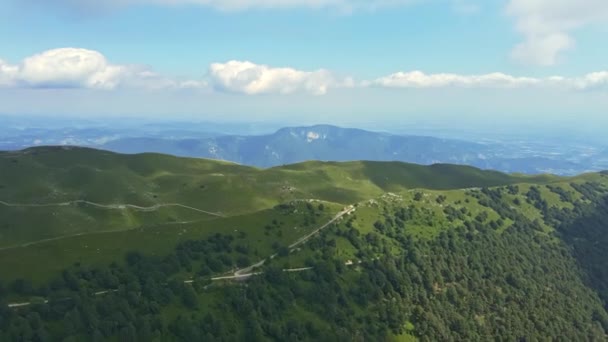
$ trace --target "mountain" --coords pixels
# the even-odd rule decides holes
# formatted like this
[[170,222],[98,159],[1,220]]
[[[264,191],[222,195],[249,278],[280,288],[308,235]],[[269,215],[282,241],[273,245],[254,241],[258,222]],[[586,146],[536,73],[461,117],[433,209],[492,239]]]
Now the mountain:
[[608,158],[605,154],[606,147],[598,143],[585,143],[574,137],[549,138],[541,136],[535,139],[520,136],[508,137],[494,136],[487,132],[485,140],[464,135],[473,141],[446,139],[425,136],[392,134],[324,125],[284,128],[269,134],[269,127],[256,125],[221,125],[210,123],[164,122],[143,124],[139,121],[125,120],[113,124],[83,121],[57,121],[40,118],[8,119],[0,115],[0,150],[20,150],[27,147],[49,145],[99,148],[121,153],[162,153],[186,157],[209,158],[230,161],[245,165],[265,168],[310,160],[331,161],[353,161],[360,160],[409,162],[428,165],[435,163],[450,163],[475,166],[484,169],[533,174],[547,173],[570,175],[591,171],[598,171],[608,168]]
[[0,153],[0,303],[0,340],[328,340],[369,341],[454,340],[605,340],[608,329],[608,277],[604,269],[608,258],[608,173],[591,173],[572,177],[511,175],[451,164],[425,166],[398,162],[307,162],[262,169],[220,161],[149,154],[125,155],[85,148],[44,147]]
[[262,167],[267,167],[312,160],[333,161],[369,160],[406,161],[423,164],[431,164],[439,161],[457,163],[464,163],[469,160],[478,160],[478,154],[484,150],[483,145],[454,140],[447,140],[428,137],[406,136],[398,136],[355,129],[342,128],[326,125],[294,128],[283,128],[272,134],[256,136],[222,136],[206,139],[198,139],[177,140],[132,138],[108,142],[102,146],[110,150],[126,153],[151,152],[161,151],[184,156],[210,158],[233,161],[241,164]]
[[507,172],[572,174],[590,169],[567,158],[551,158],[551,153],[544,154],[540,151],[533,151],[532,155],[517,151],[518,146],[506,146],[498,144],[483,144],[451,139],[444,139],[421,136],[407,136],[324,125],[317,125],[308,127],[283,128],[272,134],[253,136],[220,135],[215,137],[178,139],[130,137],[108,141],[98,147],[121,153],[159,152],[182,156],[219,159],[257,167],[269,167],[311,160],[332,161],[370,160],[377,161],[401,161],[428,165],[436,163],[448,163],[468,165]]

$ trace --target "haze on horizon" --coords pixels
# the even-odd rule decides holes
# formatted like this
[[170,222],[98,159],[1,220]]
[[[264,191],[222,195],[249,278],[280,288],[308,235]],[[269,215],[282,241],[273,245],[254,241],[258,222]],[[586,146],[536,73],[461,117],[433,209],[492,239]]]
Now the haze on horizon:
[[608,5],[600,1],[533,1],[516,0],[488,2],[472,0],[411,1],[289,1],[223,0],[146,1],[111,1],[102,6],[93,1],[9,1],[0,4],[0,111],[4,115],[36,115],[50,117],[108,118],[137,117],[152,120],[179,120],[235,122],[275,122],[287,125],[323,123],[363,127],[380,122],[376,127],[394,127],[395,123],[463,129],[535,130],[539,132],[568,128],[580,135],[600,135],[607,122],[603,109],[608,107],[608,83],[607,48],[603,42],[608,26]]

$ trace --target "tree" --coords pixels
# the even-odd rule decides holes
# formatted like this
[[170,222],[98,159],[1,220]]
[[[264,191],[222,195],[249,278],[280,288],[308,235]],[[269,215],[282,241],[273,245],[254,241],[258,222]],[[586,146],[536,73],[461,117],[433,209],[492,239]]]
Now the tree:
[[236,263],[238,267],[245,267],[251,264],[251,263],[250,259],[246,256],[239,256],[237,259]]
[[32,294],[33,290],[33,287],[30,281],[22,278],[21,278],[14,280],[11,285],[11,290],[20,295]]
[[182,287],[181,295],[182,303],[188,308],[193,310],[197,308],[198,306],[198,301],[197,296],[194,290],[191,286],[183,284]]

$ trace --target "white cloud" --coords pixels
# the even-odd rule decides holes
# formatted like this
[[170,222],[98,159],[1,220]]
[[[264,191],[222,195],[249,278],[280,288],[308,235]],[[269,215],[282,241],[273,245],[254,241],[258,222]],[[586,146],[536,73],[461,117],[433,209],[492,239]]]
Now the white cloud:
[[0,59],[0,86],[8,86],[12,84],[13,84],[15,78],[18,72],[18,67],[11,65],[4,61]]
[[580,89],[595,89],[604,88],[608,89],[608,71],[603,71],[597,72],[590,73],[574,81],[575,86]]
[[264,65],[258,65],[250,62],[232,61],[224,63],[214,63],[209,67],[208,80],[178,80],[160,75],[142,66],[111,64],[104,55],[97,51],[78,48],[61,48],[46,51],[26,58],[21,63],[13,65],[0,60],[0,87],[45,88],[83,88],[108,90],[120,88],[155,89],[209,89],[209,84],[218,90],[252,95],[257,94],[288,94],[298,92],[322,95],[326,93],[329,87],[352,87],[355,83],[350,79],[338,80],[327,70],[302,71],[291,68],[275,68]]
[[185,82],[181,83],[159,75],[144,67],[133,65],[121,65],[109,63],[104,55],[96,51],[79,48],[60,48],[46,51],[26,58],[18,65],[12,65],[0,60],[0,86],[9,87],[54,88],[74,88],[113,89],[118,87],[153,88],[180,87],[184,85],[192,88],[195,84],[202,87],[202,83],[194,81]]
[[604,0],[510,0],[507,6],[507,13],[516,19],[516,28],[524,37],[524,41],[515,47],[512,53],[512,57],[524,63],[548,66],[556,64],[559,60],[560,53],[574,47],[574,39],[570,36],[575,30],[589,25],[608,22],[608,1]]
[[46,51],[24,59],[22,63],[19,67],[19,80],[30,86],[37,87],[70,87],[113,88],[117,85],[122,75],[123,67],[119,66],[108,65],[106,58],[99,52],[90,50],[73,48],[60,48]]
[[501,73],[494,73],[479,75],[462,75],[445,73],[433,74],[426,74],[420,71],[413,71],[409,72],[398,72],[375,80],[370,82],[363,82],[362,86],[373,86],[391,88],[443,88],[450,87],[473,88],[496,88],[507,89],[531,87],[535,87],[554,88],[558,87],[568,89],[586,90],[602,88],[608,88],[608,71],[590,73],[580,77],[571,78],[559,76],[555,76],[544,78],[522,77],[518,77]]
[[516,77],[500,73],[493,73],[481,75],[472,75],[470,76],[446,73],[432,74],[426,74],[420,71],[412,71],[410,72],[399,72],[377,79],[370,84],[385,87],[418,88],[458,87],[479,87],[508,88],[535,85],[541,82],[538,79],[525,77]]
[[245,61],[230,61],[225,63],[214,63],[210,66],[209,75],[213,85],[218,89],[237,93],[250,94],[248,95],[274,93],[287,94],[297,92],[302,92],[311,93],[317,95],[322,95],[326,93],[329,87],[341,85],[327,70],[319,70],[310,72],[297,70],[292,68],[275,68],[264,65],[260,65]]
[[125,88],[144,89],[175,89],[214,90],[248,95],[271,94],[287,94],[298,93],[322,95],[335,88],[357,88],[372,87],[395,88],[488,88],[507,89],[527,87],[559,88],[577,90],[608,89],[608,71],[598,71],[578,77],[555,76],[543,78],[511,76],[500,72],[477,75],[463,75],[451,73],[426,74],[420,71],[399,72],[370,81],[357,81],[349,77],[339,77],[327,70],[305,71],[287,67],[275,67],[244,61],[232,61],[210,64],[206,78],[180,80],[158,74],[145,67],[134,65],[111,64],[100,52],[77,48],[60,48],[46,51],[26,58],[19,64],[12,64],[0,59],[0,87],[9,88],[80,88],[109,90]]

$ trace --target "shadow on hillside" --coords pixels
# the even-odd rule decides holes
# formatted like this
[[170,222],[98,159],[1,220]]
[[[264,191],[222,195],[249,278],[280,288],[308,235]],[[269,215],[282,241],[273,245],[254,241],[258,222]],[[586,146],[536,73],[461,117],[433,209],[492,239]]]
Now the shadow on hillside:
[[568,223],[562,225],[557,229],[561,235],[564,242],[571,248],[573,256],[586,275],[586,281],[589,286],[597,290],[606,307],[608,308],[608,195],[599,200],[598,204],[594,208],[590,208],[583,212],[581,216]]
[[436,190],[444,190],[459,189],[473,187],[482,187],[506,185],[519,181],[519,179],[506,174],[494,171],[482,170],[470,166],[446,164],[420,165],[397,162],[365,162],[363,170],[363,174],[376,185],[386,191],[397,191],[404,188],[420,188]]

